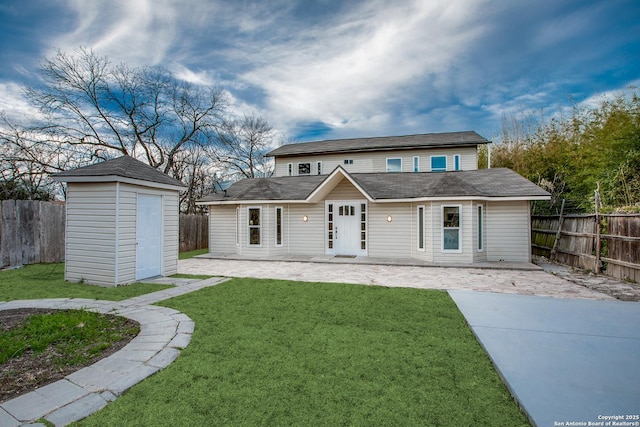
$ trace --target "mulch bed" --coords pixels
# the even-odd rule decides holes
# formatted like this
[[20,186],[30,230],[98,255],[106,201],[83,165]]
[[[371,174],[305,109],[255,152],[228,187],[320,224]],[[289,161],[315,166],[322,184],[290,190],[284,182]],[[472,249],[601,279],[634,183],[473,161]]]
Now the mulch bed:
[[[131,334],[126,336],[122,340],[115,342],[101,353],[85,363],[68,366],[55,366],[53,360],[59,355],[51,346],[38,356],[34,356],[33,351],[26,351],[23,355],[8,360],[0,366],[0,403],[9,400],[36,389],[59,380],[72,373],[96,362],[118,351],[130,342],[137,335]],[[0,329],[4,332],[16,327],[28,317],[34,314],[53,313],[57,310],[24,308],[25,309],[0,310]],[[127,326],[138,326],[137,322],[127,319]]]

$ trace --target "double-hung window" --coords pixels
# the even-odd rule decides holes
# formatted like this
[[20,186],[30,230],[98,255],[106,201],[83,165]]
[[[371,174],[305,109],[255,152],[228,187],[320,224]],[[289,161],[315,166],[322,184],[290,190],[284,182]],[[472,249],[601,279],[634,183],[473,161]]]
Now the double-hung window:
[[445,156],[432,156],[430,157],[431,165],[431,171],[434,172],[443,172],[447,170],[447,157]]
[[261,207],[257,207],[253,208],[248,208],[248,242],[250,246],[261,246],[261,213],[262,211]]
[[387,158],[386,161],[386,172],[402,172],[402,158]]
[[461,231],[460,222],[460,217],[461,205],[455,206],[442,206],[442,248],[443,252],[461,252],[460,229]]

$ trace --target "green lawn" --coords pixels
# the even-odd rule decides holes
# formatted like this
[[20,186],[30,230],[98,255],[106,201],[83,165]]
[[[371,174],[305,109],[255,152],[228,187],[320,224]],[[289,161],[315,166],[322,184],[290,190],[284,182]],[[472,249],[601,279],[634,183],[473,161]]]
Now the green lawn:
[[69,297],[118,301],[167,288],[171,285],[139,284],[109,288],[85,284],[64,282],[64,263],[56,264],[40,264],[28,265],[22,268],[0,271],[0,301],[6,301],[24,299],[62,298]]
[[201,249],[190,251],[184,252],[180,252],[179,255],[179,260],[188,259],[198,255],[200,255],[208,253],[208,249],[206,247],[205,249]]
[[445,292],[411,289],[247,279],[234,280],[166,301],[161,304],[184,312],[196,322],[196,329],[191,343],[169,367],[134,387],[96,414],[77,424],[83,426],[171,426],[194,425],[272,426],[293,425],[334,426],[352,425],[363,426],[529,426],[528,422],[513,400],[452,300]]

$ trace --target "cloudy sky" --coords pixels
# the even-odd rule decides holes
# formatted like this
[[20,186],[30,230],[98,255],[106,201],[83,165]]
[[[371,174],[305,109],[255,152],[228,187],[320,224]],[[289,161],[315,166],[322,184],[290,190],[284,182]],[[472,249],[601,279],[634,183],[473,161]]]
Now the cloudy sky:
[[211,0],[0,0],[0,108],[21,109],[20,85],[35,82],[39,62],[59,50],[70,51],[83,45],[119,64],[165,66],[177,76],[194,83],[220,85],[231,94],[236,112],[259,114],[289,139],[303,141],[322,139],[472,130],[495,140],[503,115],[542,110],[548,116],[575,103],[587,102],[614,91],[640,84],[640,0],[419,0],[273,0],[267,1]]

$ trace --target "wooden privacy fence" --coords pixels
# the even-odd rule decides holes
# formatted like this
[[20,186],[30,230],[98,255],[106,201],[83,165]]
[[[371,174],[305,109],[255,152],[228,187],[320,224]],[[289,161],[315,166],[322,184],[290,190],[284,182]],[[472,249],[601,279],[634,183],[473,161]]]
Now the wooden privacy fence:
[[0,257],[1,267],[50,262],[64,261],[65,223],[65,206],[63,202],[47,202],[23,200],[1,200],[0,204],[1,208],[0,225]]
[[179,238],[180,242],[179,251],[182,252],[200,249],[204,249],[208,248],[208,216],[199,214],[180,214],[180,225]]
[[[65,260],[65,202],[51,202],[20,200],[0,200],[0,268],[38,263],[60,262]],[[179,248],[180,252],[208,248],[208,223],[206,215],[190,215],[180,214]]]
[[532,220],[532,252],[537,255],[541,255],[564,264],[579,268],[603,273],[622,280],[640,281],[640,214],[589,214],[585,215],[533,215]]

